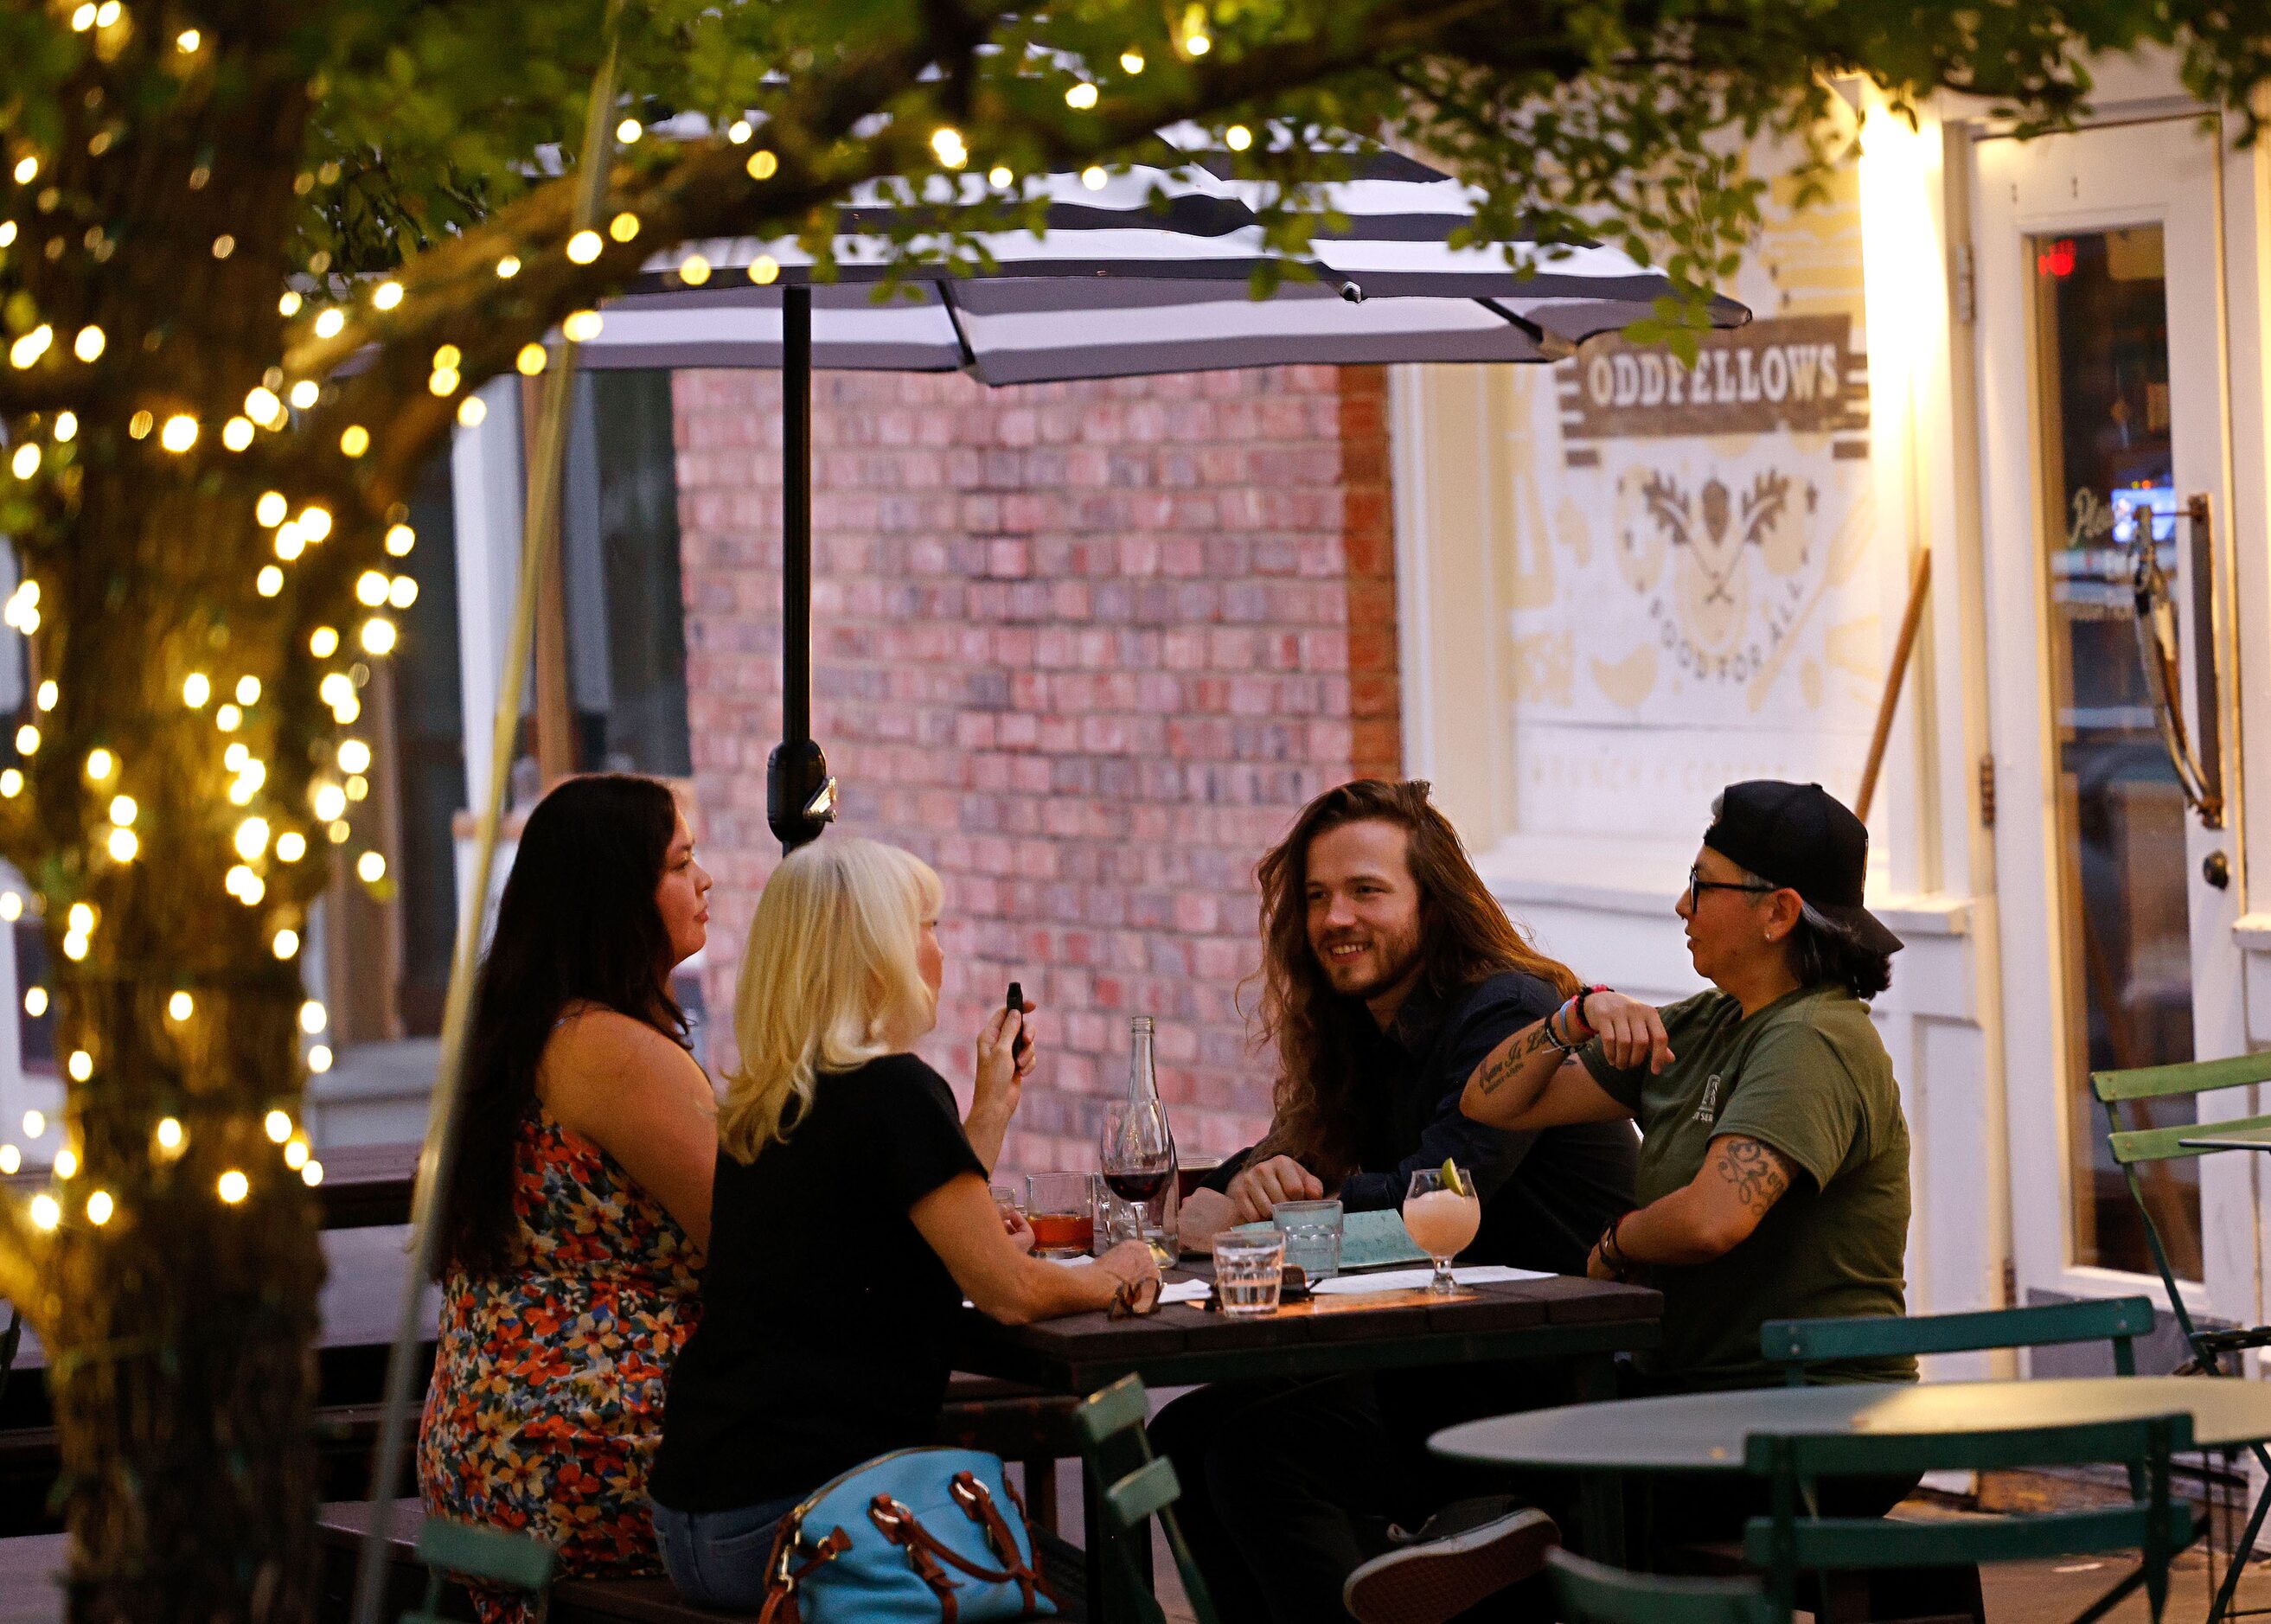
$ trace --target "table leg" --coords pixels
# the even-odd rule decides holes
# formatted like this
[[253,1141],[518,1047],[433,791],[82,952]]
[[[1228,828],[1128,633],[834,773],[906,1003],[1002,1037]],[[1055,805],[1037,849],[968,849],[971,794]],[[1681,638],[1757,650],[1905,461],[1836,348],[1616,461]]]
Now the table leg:
[[[1584,1528],[1583,1555],[1614,1568],[1628,1568],[1624,1474],[1612,1471],[1588,1471],[1580,1477],[1580,1509]],[[1574,1382],[1577,1403],[1610,1402],[1618,1397],[1613,1356],[1604,1354],[1585,1356],[1575,1360]]]

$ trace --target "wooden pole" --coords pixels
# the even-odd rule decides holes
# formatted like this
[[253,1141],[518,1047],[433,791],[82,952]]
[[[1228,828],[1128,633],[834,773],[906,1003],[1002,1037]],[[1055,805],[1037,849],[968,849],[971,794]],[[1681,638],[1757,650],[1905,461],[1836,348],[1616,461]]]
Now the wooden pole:
[[1910,592],[1880,700],[1873,736],[1854,808],[1855,815],[1865,823],[1888,741],[1890,730],[1919,627],[1931,579],[1931,553],[1928,547],[1918,550]]

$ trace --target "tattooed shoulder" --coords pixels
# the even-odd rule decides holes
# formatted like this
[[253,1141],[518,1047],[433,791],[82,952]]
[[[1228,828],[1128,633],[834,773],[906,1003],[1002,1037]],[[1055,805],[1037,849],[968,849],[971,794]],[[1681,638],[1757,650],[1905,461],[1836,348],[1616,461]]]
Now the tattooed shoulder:
[[1739,1202],[1748,1211],[1762,1213],[1786,1192],[1791,1181],[1792,1168],[1789,1159],[1779,1151],[1755,1139],[1731,1135],[1718,1141],[1721,1152],[1716,1161],[1722,1177],[1733,1185]]

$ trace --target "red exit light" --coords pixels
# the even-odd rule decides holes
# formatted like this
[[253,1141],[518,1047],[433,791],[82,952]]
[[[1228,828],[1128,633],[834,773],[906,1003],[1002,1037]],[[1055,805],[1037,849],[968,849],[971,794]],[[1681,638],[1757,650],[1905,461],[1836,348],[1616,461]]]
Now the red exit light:
[[2075,257],[2075,244],[2072,239],[2061,239],[2054,242],[2037,254],[2036,261],[2038,274],[2060,279],[2069,276],[2074,268]]

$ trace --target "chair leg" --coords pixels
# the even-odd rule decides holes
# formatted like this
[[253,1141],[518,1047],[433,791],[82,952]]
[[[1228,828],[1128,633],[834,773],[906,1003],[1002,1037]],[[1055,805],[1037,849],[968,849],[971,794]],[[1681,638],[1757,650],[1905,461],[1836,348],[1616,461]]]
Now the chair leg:
[[2267,1510],[2271,1510],[2271,1482],[2267,1482],[2263,1494],[2258,1496],[2244,1531],[2234,1543],[2229,1555],[2229,1566],[2208,1617],[2208,1624],[2217,1624],[2229,1616],[2238,1583],[2244,1572],[2245,1560],[2265,1520]]
[[1060,1531],[1055,1461],[1049,1458],[1028,1458],[1022,1463],[1027,1514],[1035,1528],[1054,1535]]

